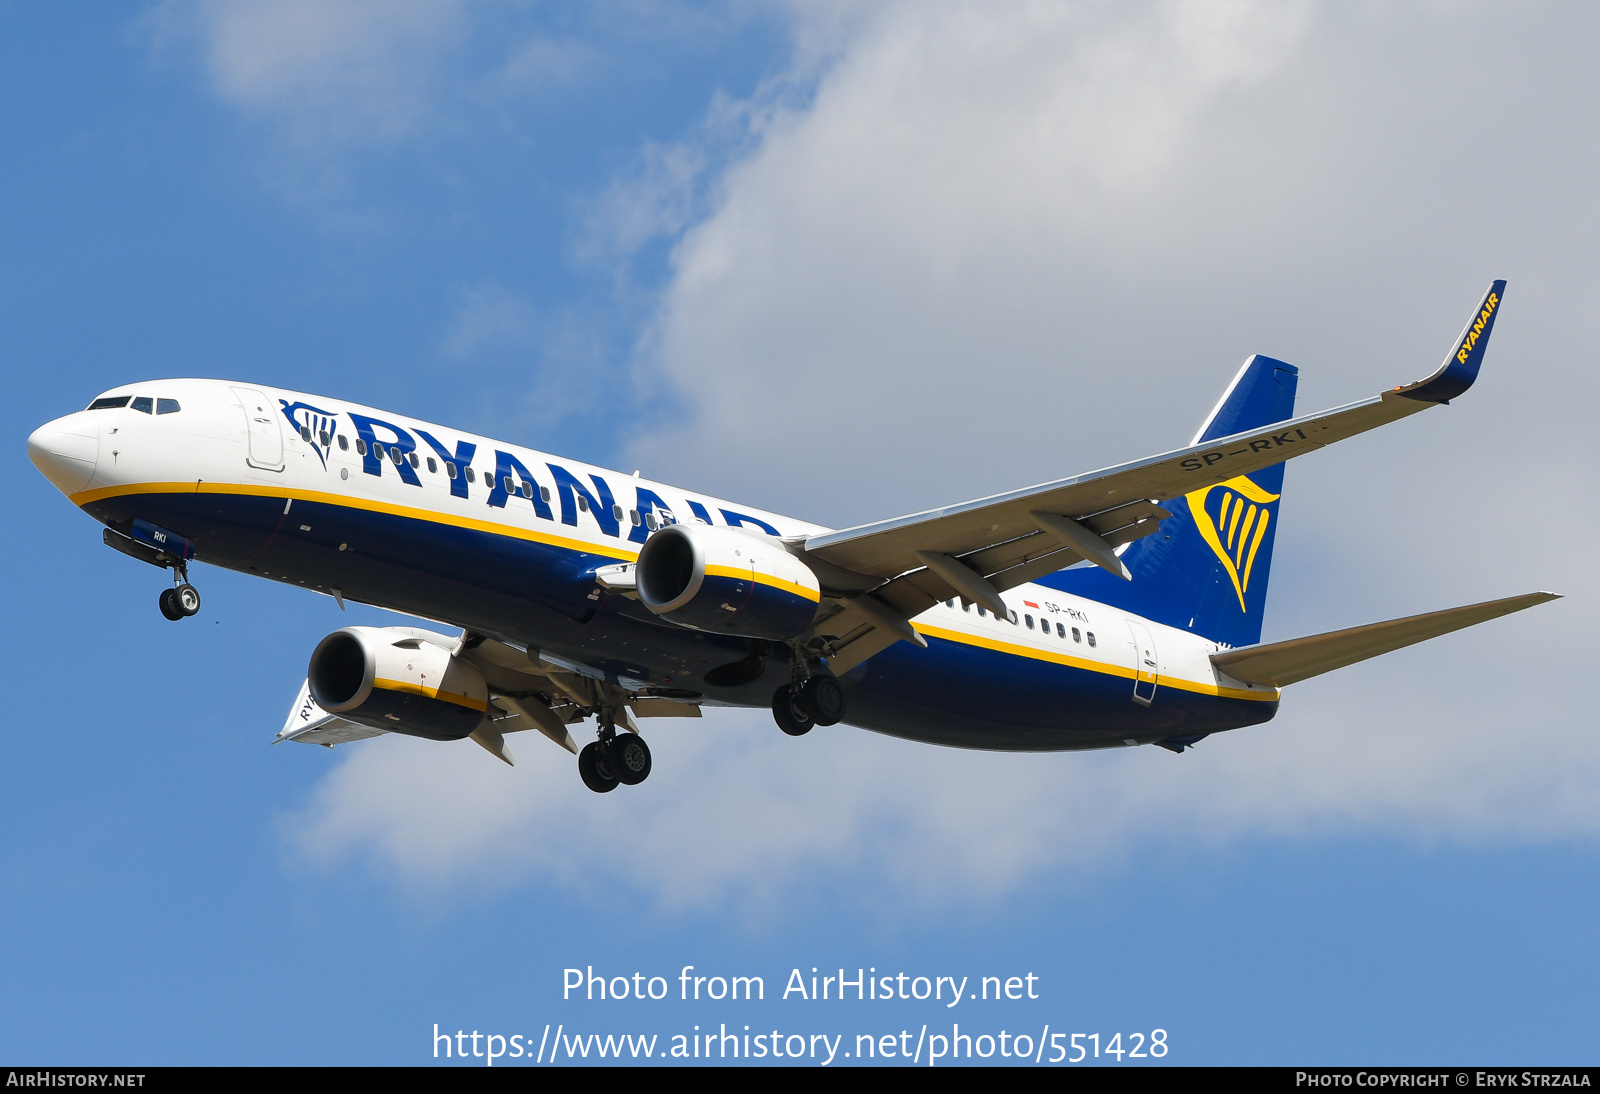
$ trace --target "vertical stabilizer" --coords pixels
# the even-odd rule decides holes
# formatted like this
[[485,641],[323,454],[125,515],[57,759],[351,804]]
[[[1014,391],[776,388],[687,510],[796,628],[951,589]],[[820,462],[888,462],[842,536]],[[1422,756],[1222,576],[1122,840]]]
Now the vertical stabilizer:
[[[1259,642],[1285,466],[1281,463],[1160,504],[1173,514],[1157,533],[1129,544],[1121,556],[1132,577],[1125,582],[1096,567],[1065,570],[1041,579],[1041,583],[1236,647]],[[1292,418],[1298,371],[1293,365],[1257,354],[1247,360],[1195,436],[1194,445]]]

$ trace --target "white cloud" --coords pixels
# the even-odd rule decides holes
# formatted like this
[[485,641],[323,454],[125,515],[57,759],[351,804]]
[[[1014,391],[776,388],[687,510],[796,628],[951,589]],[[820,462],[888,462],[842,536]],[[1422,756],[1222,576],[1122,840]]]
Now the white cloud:
[[[896,6],[866,27],[821,84],[809,109],[774,114],[758,150],[723,180],[724,202],[681,243],[650,363],[700,403],[698,419],[681,432],[642,443],[682,454],[702,451],[697,434],[759,451],[775,427],[791,445],[806,445],[820,484],[863,463],[940,474],[976,443],[930,452],[925,423],[939,423],[976,442],[1013,412],[1019,396],[1070,369],[1079,399],[1114,401],[1118,387],[1085,351],[1094,309],[1110,307],[1125,288],[1096,285],[1092,276],[1126,245],[1115,229],[1160,212],[1200,120],[1223,92],[1257,85],[1293,58],[1306,21],[1300,5],[1022,6]],[[726,488],[748,491],[770,470],[758,459]],[[1080,428],[1069,418],[1053,424],[1056,435]],[[729,367],[739,368],[738,384],[719,382]]]
[[1600,394],[1588,369],[1596,151],[1571,139],[1572,116],[1600,78],[1575,43],[1592,39],[1591,16],[1554,8],[1392,8],[1245,2],[1051,5],[891,4],[799,29],[815,93],[745,103],[753,145],[709,182],[706,212],[672,203],[709,157],[702,145],[666,151],[640,188],[627,243],[691,219],[639,365],[641,382],[669,384],[691,419],[641,434],[633,454],[660,475],[818,520],[871,519],[1071,473],[1183,443],[1244,355],[1261,350],[1301,364],[1303,409],[1365,396],[1431,369],[1491,276],[1513,278],[1480,387],[1455,405],[1292,464],[1275,567],[1269,639],[1546,587],[1570,599],[1290,689],[1277,723],[1216,737],[1180,758],[1157,750],[1037,756],[956,753],[840,728],[783,740],[760,711],[652,730],[658,770],[647,785],[598,799],[538,740],[510,772],[475,749],[395,740],[354,747],[291,828],[295,845],[318,862],[368,858],[409,886],[516,884],[531,877],[636,891],[668,908],[737,899],[762,909],[828,877],[891,915],[926,914],[1065,872],[1112,867],[1143,848],[1356,831],[1484,844],[1600,835],[1600,757],[1581,687],[1597,634],[1582,605],[1596,590],[1589,547],[1600,530],[1587,497],[1593,446],[1579,412]]
[[1279,721],[1209,739],[1180,757],[1152,747],[1091,754],[971,754],[904,742],[844,727],[819,729],[800,741],[782,737],[765,712],[714,711],[700,722],[644,723],[657,763],[649,782],[599,797],[582,788],[570,757],[530,734],[512,741],[520,766],[508,770],[469,742],[450,745],[396,738],[355,745],[286,830],[295,853],[324,870],[363,860],[404,889],[433,895],[501,889],[537,879],[593,895],[622,893],[669,913],[734,903],[754,922],[810,899],[843,899],[892,919],[929,918],[1003,899],[1042,876],[1067,885],[1144,859],[1236,840],[1379,831],[1409,841],[1500,845],[1600,834],[1600,807],[1589,790],[1597,773],[1587,725],[1530,720],[1530,702],[1464,666],[1496,662],[1495,649],[1514,643],[1521,655],[1498,664],[1506,674],[1539,671],[1538,639],[1552,619],[1513,622],[1290,690]]
[[428,114],[439,51],[458,41],[464,29],[462,0],[197,0],[188,4],[173,1],[159,8],[158,23],[169,33],[183,29],[200,37],[208,71],[217,94],[236,105],[272,116],[298,138],[397,136],[411,132]]

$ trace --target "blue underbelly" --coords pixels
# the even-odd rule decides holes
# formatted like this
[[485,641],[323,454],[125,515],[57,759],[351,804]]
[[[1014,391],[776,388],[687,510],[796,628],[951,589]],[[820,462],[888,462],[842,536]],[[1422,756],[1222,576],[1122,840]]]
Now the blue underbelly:
[[[96,519],[115,525],[139,517],[195,540],[201,561],[422,617],[441,619],[592,666],[603,673],[736,705],[765,706],[788,679],[787,653],[780,646],[762,672],[736,687],[714,687],[703,680],[708,671],[749,657],[755,642],[700,632],[660,620],[636,601],[600,590],[588,573],[618,557],[446,523],[324,502],[295,500],[286,512],[283,497],[206,493],[149,493],[104,499],[84,506]],[[1150,706],[1134,702],[1128,677],[932,637],[926,650],[899,641],[845,675],[849,724],[913,740],[965,747],[1007,750],[1062,750],[1209,733],[1267,721],[1276,712],[1276,702],[1236,700],[1160,686]]]

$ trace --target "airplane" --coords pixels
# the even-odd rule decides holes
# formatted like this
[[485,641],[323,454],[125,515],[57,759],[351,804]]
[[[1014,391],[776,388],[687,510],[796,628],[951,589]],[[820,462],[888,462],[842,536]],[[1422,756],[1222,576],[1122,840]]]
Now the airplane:
[[576,756],[581,781],[596,793],[645,781],[654,763],[639,720],[699,716],[704,706],[768,707],[786,735],[843,723],[915,741],[978,749],[1044,752],[1153,744],[1180,754],[1211,734],[1270,721],[1286,685],[1558,597],[1544,591],[1263,645],[1260,641],[1286,460],[1451,401],[1475,383],[1506,285],[1495,280],[1442,364],[1426,378],[1323,413],[1294,417],[1297,368],[1261,354],[1247,358],[1188,446],[1114,467],[842,531],[334,398],[222,380],[174,379],[122,385],[36,430],[26,441],[31,461],[69,500],[102,524],[105,544],[173,574],[158,607],[172,621],[200,610],[188,567],[197,560],[294,586],[439,622],[459,634],[406,626],[339,628],[314,647],[299,695],[276,741],[335,745],[394,732],[440,741],[470,739],[511,765],[507,734],[534,729]]

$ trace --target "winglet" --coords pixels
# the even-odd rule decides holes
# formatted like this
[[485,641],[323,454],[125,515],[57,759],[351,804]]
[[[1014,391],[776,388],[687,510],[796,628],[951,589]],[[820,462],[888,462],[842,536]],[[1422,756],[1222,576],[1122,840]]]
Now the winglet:
[[1427,378],[1395,389],[1396,394],[1419,401],[1445,403],[1469,389],[1476,379],[1497,314],[1505,292],[1506,281],[1501,279],[1493,282],[1476,312],[1454,344],[1452,350],[1438,370]]

